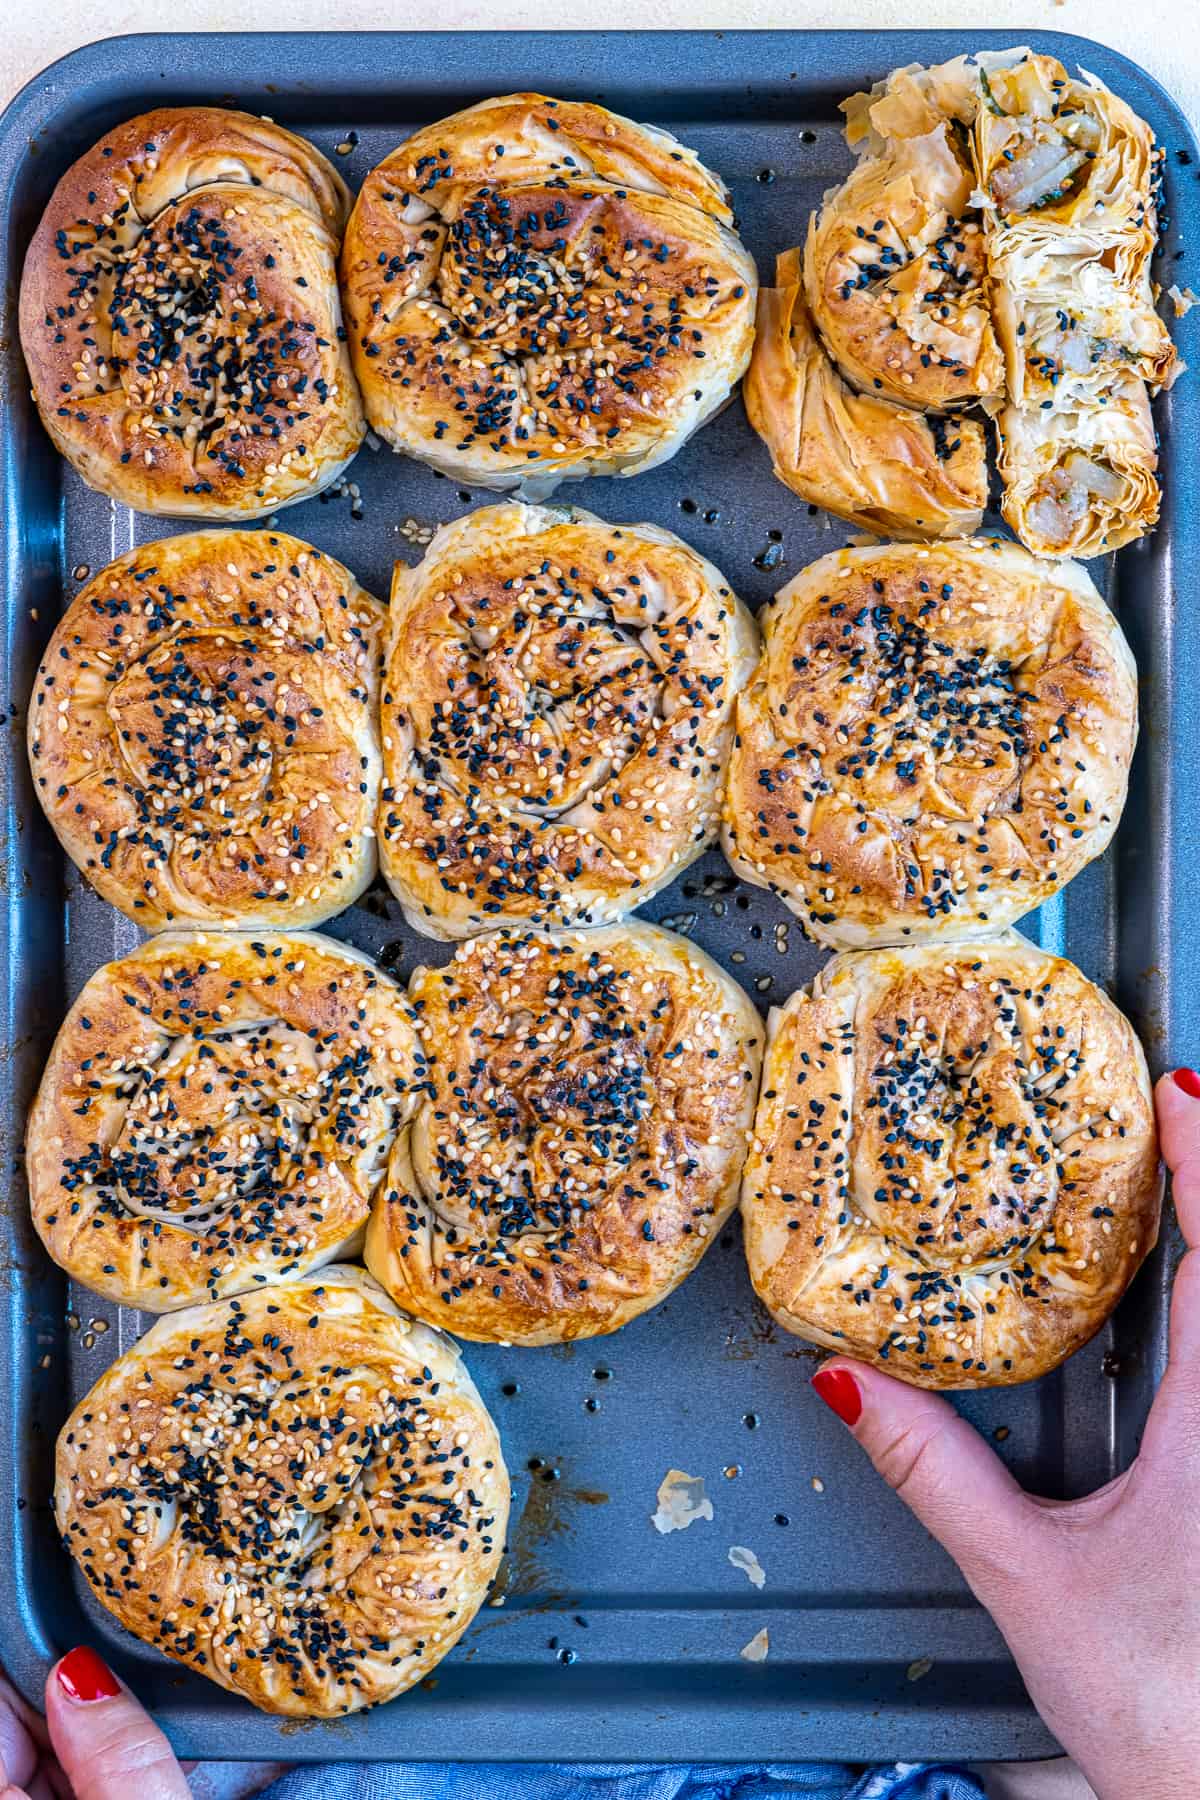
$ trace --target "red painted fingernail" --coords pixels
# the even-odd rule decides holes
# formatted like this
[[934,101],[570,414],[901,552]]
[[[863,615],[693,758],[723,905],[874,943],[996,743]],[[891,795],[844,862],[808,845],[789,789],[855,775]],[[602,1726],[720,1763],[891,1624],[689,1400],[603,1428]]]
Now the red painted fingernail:
[[1173,1080],[1180,1089],[1191,1097],[1200,1099],[1200,1073],[1189,1068],[1180,1068],[1173,1072]]
[[858,1384],[848,1370],[841,1368],[821,1369],[812,1379],[811,1385],[822,1400],[847,1426],[854,1427],[862,1412],[862,1396]]
[[97,1653],[88,1646],[79,1646],[68,1653],[57,1666],[56,1673],[59,1684],[71,1700],[86,1703],[118,1696],[121,1690],[119,1682]]

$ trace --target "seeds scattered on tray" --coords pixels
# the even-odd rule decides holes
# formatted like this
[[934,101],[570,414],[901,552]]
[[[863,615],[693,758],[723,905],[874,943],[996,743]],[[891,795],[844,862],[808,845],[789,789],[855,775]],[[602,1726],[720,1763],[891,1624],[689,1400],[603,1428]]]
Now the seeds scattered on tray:
[[930,1672],[934,1665],[932,1658],[922,1657],[909,1664],[906,1673],[907,1681],[914,1682],[920,1680]]

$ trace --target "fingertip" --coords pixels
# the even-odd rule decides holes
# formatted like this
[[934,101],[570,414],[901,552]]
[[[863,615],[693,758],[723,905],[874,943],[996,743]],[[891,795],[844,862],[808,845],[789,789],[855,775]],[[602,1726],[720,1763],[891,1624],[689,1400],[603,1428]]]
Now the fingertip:
[[99,1655],[90,1646],[82,1645],[72,1649],[51,1669],[47,1684],[47,1704],[51,1685],[72,1704],[90,1704],[99,1700],[116,1698],[122,1691],[119,1680]]
[[1156,1114],[1161,1153],[1172,1179],[1172,1195],[1179,1222],[1189,1243],[1200,1243],[1200,1074],[1188,1067],[1173,1069],[1160,1078],[1155,1089]]
[[818,1397],[851,1430],[857,1423],[862,1413],[863,1397],[856,1369],[845,1364],[831,1362],[822,1366],[811,1379],[810,1385]]

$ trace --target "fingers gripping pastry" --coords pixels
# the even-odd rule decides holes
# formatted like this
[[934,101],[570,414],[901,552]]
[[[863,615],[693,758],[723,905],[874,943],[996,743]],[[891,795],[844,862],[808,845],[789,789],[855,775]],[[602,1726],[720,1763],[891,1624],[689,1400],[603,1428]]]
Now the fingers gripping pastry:
[[156,109],[115,128],[71,167],[56,188],[26,257],[20,300],[21,342],[41,417],[54,443],[90,486],[141,512],[229,520],[252,519],[301,500],[333,481],[357,451],[364,433],[360,402],[343,340],[335,261],[349,197],[330,165],[307,142],[263,119],[215,108]]
[[370,423],[390,445],[460,480],[543,499],[565,477],[640,472],[666,460],[725,402],[747,365],[754,329],[755,269],[736,235],[724,185],[668,133],[633,123],[598,106],[521,93],[483,102],[415,133],[366,178],[347,229],[341,265],[351,347]]
[[862,392],[875,393],[914,408],[938,410],[999,398],[1004,388],[1004,366],[985,293],[986,257],[981,223],[969,206],[974,183],[966,134],[907,71],[900,71],[877,93],[856,96],[845,104],[848,137],[860,154],[849,179],[828,194],[811,219],[804,254],[804,281],[808,305],[821,336],[843,374]]
[[787,585],[762,616],[765,646],[758,672],[739,698],[725,809],[724,844],[730,862],[747,880],[778,893],[816,941],[840,947],[974,937],[1008,924],[1042,903],[1107,846],[1121,816],[1137,730],[1137,671],[1120,627],[1081,567],[1041,563],[1014,544],[979,540],[955,545],[852,547],[821,559]]
[[382,868],[414,928],[432,937],[459,938],[499,924],[607,922],[620,917],[675,878],[716,836],[735,696],[748,678],[758,649],[754,622],[715,568],[669,532],[650,525],[610,526],[588,513],[510,503],[477,511],[438,532],[418,567],[396,566],[382,707],[384,783],[378,826]]
[[126,1629],[177,1661],[273,1714],[329,1719],[391,1699],[424,1677],[451,1649],[480,1607],[501,1558],[509,1505],[509,1485],[497,1433],[455,1347],[441,1334],[403,1316],[363,1270],[336,1266],[281,1287],[165,1317],[107,1370],[65,1424],[56,1449],[55,1515],[65,1543],[100,1601]]
[[611,1332],[665,1298],[695,1266],[734,1205],[758,1079],[762,1033],[758,1014],[738,986],[695,946],[659,928],[628,926],[569,934],[483,937],[460,947],[446,969],[419,969],[409,988],[428,1065],[428,1088],[411,1122],[396,1138],[387,1178],[369,1225],[364,1260],[403,1308],[470,1339],[533,1345]]
[[818,339],[803,295],[799,250],[778,257],[775,288],[762,290],[759,298],[758,333],[744,391],[747,417],[770,451],[776,476],[801,498],[863,528],[900,537],[934,538],[966,535],[978,528],[988,494],[984,434],[976,419],[923,416],[873,393],[857,394],[841,376]]
[[276,532],[208,531],[139,546],[102,570],[72,600],[45,653],[29,710],[29,752],[38,797],[63,846],[99,893],[147,930],[196,922],[215,928],[315,924],[348,907],[369,884],[377,867],[373,833],[380,778],[377,710],[382,609],[343,566],[298,540]]
[[360,1249],[369,1203],[384,1171],[390,1140],[421,1076],[421,1055],[405,996],[367,958],[315,933],[244,935],[180,932],[158,936],[92,976],[58,1034],[28,1125],[27,1158],[33,1222],[53,1259],[93,1290],[125,1306],[163,1312],[295,1277]]
[[1127,1020],[1075,967],[1011,935],[980,945],[881,950],[838,956],[771,1018],[763,1088],[743,1188],[744,1239],[754,1288],[779,1322],[805,1339],[871,1362],[923,1388],[975,1388],[1024,1381],[1050,1371],[1099,1330],[1157,1238],[1162,1186],[1144,1054]]

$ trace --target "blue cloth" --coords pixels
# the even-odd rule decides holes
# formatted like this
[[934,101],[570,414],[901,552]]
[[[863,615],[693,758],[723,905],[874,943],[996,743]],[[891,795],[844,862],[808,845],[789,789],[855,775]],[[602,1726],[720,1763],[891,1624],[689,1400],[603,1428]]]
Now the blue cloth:
[[683,1767],[650,1765],[485,1765],[341,1764],[295,1769],[270,1786],[260,1800],[983,1800],[983,1790],[965,1769],[904,1764],[875,1769],[858,1778],[849,1766],[824,1764]]

